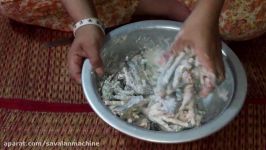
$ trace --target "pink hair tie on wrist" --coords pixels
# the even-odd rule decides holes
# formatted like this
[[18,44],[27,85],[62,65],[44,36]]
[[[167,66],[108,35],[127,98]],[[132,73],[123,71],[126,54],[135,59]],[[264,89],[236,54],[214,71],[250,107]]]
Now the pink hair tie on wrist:
[[105,35],[105,30],[104,25],[99,19],[95,18],[86,18],[88,19],[84,19],[77,22],[73,27],[73,33],[75,37],[75,32],[81,27],[87,25],[94,25],[100,28],[104,35]]

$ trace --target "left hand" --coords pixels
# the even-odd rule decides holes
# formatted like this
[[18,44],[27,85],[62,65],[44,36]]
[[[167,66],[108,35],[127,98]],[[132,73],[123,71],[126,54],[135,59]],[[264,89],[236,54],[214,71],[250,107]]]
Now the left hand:
[[76,35],[76,36],[68,53],[68,66],[70,75],[77,83],[81,83],[81,71],[84,60],[84,59],[88,58],[93,68],[97,74],[97,75],[102,76],[104,73],[104,68],[102,60],[100,56],[100,50],[102,46],[104,38],[104,36],[101,30],[97,27],[88,25],[81,28],[77,30]]

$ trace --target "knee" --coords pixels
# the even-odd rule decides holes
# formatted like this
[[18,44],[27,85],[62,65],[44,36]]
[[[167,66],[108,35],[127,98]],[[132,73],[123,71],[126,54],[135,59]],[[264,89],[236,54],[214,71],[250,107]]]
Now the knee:
[[168,15],[170,19],[178,21],[183,21],[189,16],[191,12],[188,7],[184,4],[177,1],[178,0],[172,0],[174,1],[172,5],[170,6],[168,7],[170,7],[170,11],[168,11]]
[[160,16],[173,20],[180,21],[184,21],[190,13],[190,10],[182,3],[178,2],[178,0],[169,0],[165,1],[163,0],[140,0],[139,6],[137,7],[136,12],[137,15],[145,15]]

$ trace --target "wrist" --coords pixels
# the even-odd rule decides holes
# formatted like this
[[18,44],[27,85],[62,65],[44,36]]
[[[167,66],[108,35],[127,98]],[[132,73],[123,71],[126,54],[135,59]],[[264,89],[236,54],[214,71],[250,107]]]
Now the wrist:
[[77,31],[81,28],[84,28],[86,26],[92,26],[96,27],[101,30],[101,33],[102,31],[103,35],[105,35],[105,28],[103,24],[99,19],[95,18],[85,18],[87,19],[83,19],[74,24],[73,29],[73,33],[75,37]]
[[191,15],[191,16],[195,16],[193,18],[203,22],[205,22],[209,24],[218,24],[220,13],[223,6],[224,0],[202,0],[198,1],[197,5]]
[[88,50],[90,49],[89,47],[100,50],[103,44],[105,38],[101,31],[97,27],[93,26],[84,26],[84,27],[79,29],[76,34],[74,41],[78,43],[87,47],[89,48],[87,49],[84,48],[84,50]]
[[100,50],[104,42],[104,36],[100,30],[100,29],[94,26],[84,26],[77,31],[76,36],[74,40],[75,42],[80,44],[82,48],[82,50],[87,51]]

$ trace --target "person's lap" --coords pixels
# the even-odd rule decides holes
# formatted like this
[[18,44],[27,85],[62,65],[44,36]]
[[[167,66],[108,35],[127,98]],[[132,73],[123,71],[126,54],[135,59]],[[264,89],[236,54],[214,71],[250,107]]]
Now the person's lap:
[[[160,16],[174,20],[181,21],[185,19],[190,14],[188,10],[192,11],[196,3],[196,0],[170,0],[166,1],[160,0],[107,0],[96,0],[94,1],[98,16],[109,27],[118,25],[124,23],[129,22],[133,15],[141,15]],[[220,17],[220,32],[224,39],[231,40],[243,40],[252,38],[263,34],[266,30],[266,1],[252,1],[244,0],[240,1],[232,0],[226,0],[223,10]],[[14,1],[10,0],[1,0],[0,9],[2,13],[10,18],[23,23],[37,25],[53,29],[65,31],[71,31],[71,27],[73,23],[71,19],[59,0],[52,0],[48,1],[44,0],[18,0]]]

